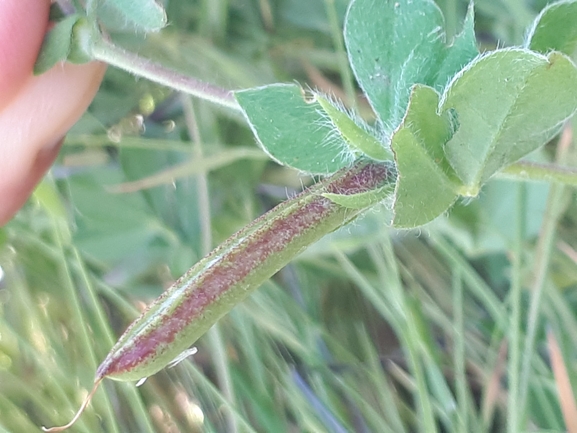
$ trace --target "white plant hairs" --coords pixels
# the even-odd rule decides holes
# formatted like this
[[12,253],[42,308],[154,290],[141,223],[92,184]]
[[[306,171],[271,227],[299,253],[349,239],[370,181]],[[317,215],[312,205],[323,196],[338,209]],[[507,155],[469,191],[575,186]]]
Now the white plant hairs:
[[[384,128],[381,121],[377,118],[375,122],[375,128],[368,124],[359,114],[356,110],[346,107],[341,100],[337,98],[332,94],[325,93],[318,90],[307,88],[306,91],[311,96],[307,99],[312,103],[316,103],[317,95],[326,99],[338,110],[353,120],[353,122],[365,132],[374,137],[387,148],[390,148],[390,144],[391,134],[387,132],[388,128]],[[320,107],[316,110],[320,116],[320,120],[317,121],[319,128],[323,128],[329,130],[321,144],[321,146],[337,147],[340,151],[338,156],[342,164],[346,166],[351,166],[356,159],[363,153],[350,146],[338,128],[328,114]]]

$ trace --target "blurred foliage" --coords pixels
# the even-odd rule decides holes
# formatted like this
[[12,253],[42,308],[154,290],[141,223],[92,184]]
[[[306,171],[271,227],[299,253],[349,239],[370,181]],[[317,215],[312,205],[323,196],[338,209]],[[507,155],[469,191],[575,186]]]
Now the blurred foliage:
[[[513,415],[532,431],[561,431],[565,429],[545,336],[547,327],[555,334],[573,383],[577,337],[577,208],[573,191],[543,184],[524,185],[498,179],[488,184],[477,201],[458,203],[452,212],[419,231],[390,231],[386,226],[386,205],[319,242],[237,308],[198,342],[199,354],[150,378],[143,386],[107,381],[73,431],[84,432],[413,432],[502,432]],[[165,89],[110,68],[92,107],[68,135],[60,159],[24,209],[0,233],[0,432],[26,432],[68,421],[91,386],[95,368],[138,311],[206,252],[206,243],[216,244],[311,180],[266,160],[239,115],[194,100],[192,121],[184,117],[186,99]],[[335,50],[328,11],[342,23],[347,0],[166,0],[169,27],[145,39],[128,33],[113,35],[119,44],[194,76],[231,89],[295,80],[345,97],[340,60],[345,53]],[[482,48],[521,43],[525,27],[545,2],[477,0],[477,37]],[[532,319],[538,336],[534,348],[511,347],[509,353],[519,364],[507,363],[506,344],[516,329],[522,338]],[[457,32],[468,2],[440,0],[450,34]],[[544,267],[544,290],[536,317],[530,314],[537,270]],[[531,157],[541,161],[553,159],[556,142]],[[527,386],[528,400],[512,406],[511,394]],[[519,384],[520,363],[531,358],[531,374]],[[152,175],[156,186],[142,189]],[[576,161],[570,150],[562,161]]]

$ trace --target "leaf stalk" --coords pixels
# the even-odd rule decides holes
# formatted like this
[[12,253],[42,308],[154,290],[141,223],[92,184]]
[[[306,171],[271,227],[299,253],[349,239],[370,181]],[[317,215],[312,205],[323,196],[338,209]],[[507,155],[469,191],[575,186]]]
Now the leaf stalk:
[[126,50],[101,37],[96,40],[92,46],[92,54],[95,60],[101,61],[136,75],[157,83],[191,95],[214,103],[233,110],[241,110],[232,91],[224,89],[178,72]]

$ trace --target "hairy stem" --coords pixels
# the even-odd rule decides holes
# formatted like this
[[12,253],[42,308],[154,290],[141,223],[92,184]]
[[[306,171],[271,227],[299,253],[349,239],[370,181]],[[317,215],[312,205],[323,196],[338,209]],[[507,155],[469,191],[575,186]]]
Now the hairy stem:
[[92,54],[94,58],[129,72],[135,75],[200,98],[234,110],[239,110],[240,108],[234,97],[233,92],[213,85],[169,69],[162,65],[141,57],[115,45],[103,38],[99,38],[92,47]]
[[510,178],[519,180],[540,181],[552,182],[567,185],[577,186],[577,169],[569,167],[565,167],[555,163],[549,164],[543,164],[520,161],[505,168],[499,173],[499,177],[506,178]]

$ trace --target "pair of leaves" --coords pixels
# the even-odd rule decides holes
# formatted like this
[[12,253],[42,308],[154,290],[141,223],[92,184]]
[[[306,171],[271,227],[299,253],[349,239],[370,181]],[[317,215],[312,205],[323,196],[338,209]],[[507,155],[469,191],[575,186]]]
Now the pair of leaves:
[[57,63],[63,61],[67,61],[78,64],[85,63],[91,60],[89,44],[90,34],[90,26],[86,17],[78,14],[74,14],[65,18],[57,24],[46,34],[43,45],[34,67],[34,74],[40,74],[50,69]]
[[[410,228],[425,224],[447,210],[460,195],[476,196],[480,188],[495,173],[538,148],[555,136],[565,121],[574,114],[577,108],[577,68],[565,55],[573,56],[577,55],[577,1],[565,1],[550,5],[542,11],[528,33],[525,49],[496,50],[476,59],[464,68],[449,85],[441,98],[442,104],[437,106],[432,96],[427,109],[419,105],[419,89],[414,89],[404,123],[392,139],[399,173],[394,208],[394,226]],[[424,115],[423,110],[455,115],[458,126],[447,142],[434,137],[430,126],[417,127],[420,123],[411,119]],[[406,141],[406,124],[410,125],[412,130],[419,128],[418,140]],[[445,158],[439,158],[441,147]]]
[[[380,120],[380,127],[385,126],[384,131],[366,131],[373,139],[381,141],[382,153],[389,153],[385,143],[390,140],[389,134],[400,124],[406,109],[411,86],[420,83],[442,89],[448,80],[468,62],[478,54],[475,44],[472,7],[468,12],[463,31],[451,46],[447,46],[442,28],[443,18],[439,9],[431,0],[384,2],[376,0],[356,0],[351,3],[345,22],[345,39],[351,65],[359,82]],[[308,173],[328,174],[348,165],[354,152],[341,132],[334,124],[334,118],[320,104],[306,102],[301,90],[297,85],[273,85],[236,92],[236,96],[253,131],[265,151],[278,162]],[[359,129],[367,129],[361,124]]]
[[[459,195],[476,196],[482,186],[493,174],[543,145],[557,134],[564,121],[575,113],[577,105],[577,70],[572,62],[561,53],[553,52],[546,56],[523,49],[495,50],[475,60],[457,75],[440,98],[431,88],[414,87],[403,124],[393,136],[393,147],[397,161],[398,178],[394,209],[395,215],[393,223],[399,227],[413,227],[427,223],[448,209]],[[420,120],[427,117],[436,120],[433,127]],[[430,96],[423,104],[419,96],[426,91]],[[411,131],[416,138],[408,141],[405,130]],[[447,124],[444,135],[434,132]],[[435,113],[443,114],[435,118]]]
[[[387,154],[386,142],[390,141],[397,167],[398,177],[395,192],[393,225],[400,227],[414,227],[427,223],[448,209],[460,195],[475,196],[481,187],[494,173],[541,146],[556,134],[564,121],[574,113],[577,106],[577,71],[574,64],[563,54],[549,51],[556,50],[571,55],[577,46],[577,34],[572,25],[577,14],[576,1],[571,1],[549,6],[538,18],[531,31],[525,48],[497,50],[481,56],[477,53],[473,28],[473,11],[470,7],[462,30],[451,46],[445,43],[442,14],[431,0],[407,0],[392,2],[372,0],[353,0],[345,21],[345,40],[352,68],[359,83],[378,117],[377,130],[373,131],[358,121],[337,121],[345,112],[317,95],[314,103],[307,102],[297,86],[270,86],[237,92],[237,98],[255,134],[267,152],[279,162],[307,172],[328,173],[346,166],[359,151],[369,157]],[[380,138],[383,152],[374,153],[374,142]],[[347,125],[355,132],[351,135],[338,125]],[[355,134],[361,137],[355,146],[350,137]],[[349,206],[362,206],[361,201],[354,205],[348,197]],[[569,14],[573,20],[559,20]]]
[[[475,44],[472,6],[468,11],[462,30],[450,46],[446,44],[441,12],[432,0],[402,0],[396,1],[352,0],[346,19],[344,36],[352,68],[378,119],[376,126],[371,128],[322,95],[315,94],[308,100],[297,85],[276,85],[237,92],[237,98],[255,134],[269,155],[279,162],[309,173],[330,173],[346,166],[361,155],[378,160],[392,159],[391,145],[398,173],[394,204],[394,226],[413,227],[426,223],[448,209],[459,195],[475,196],[481,187],[494,173],[539,147],[555,135],[563,122],[574,113],[577,103],[575,66],[564,54],[575,55],[577,50],[577,31],[572,24],[577,20],[577,2],[573,0],[550,5],[540,14],[531,29],[524,49],[506,49],[479,56]],[[36,67],[36,72],[43,72],[62,59],[79,63],[91,60],[91,45],[99,35],[95,24],[135,29],[147,32],[157,30],[165,25],[167,16],[155,0],[91,0],[86,7],[90,14],[77,13],[62,20],[48,34]],[[379,192],[371,197],[331,197],[350,207],[365,207],[383,194]]]
[[[274,85],[237,92],[236,96],[257,138],[267,153],[278,162],[306,172],[326,174],[347,166],[359,151],[374,159],[380,160],[392,158],[386,142],[390,140],[390,134],[401,122],[407,107],[411,87],[419,82],[440,89],[465,64],[477,55],[473,25],[473,9],[469,9],[462,32],[450,47],[446,43],[443,29],[443,17],[437,6],[431,1],[407,2],[382,2],[371,0],[356,0],[350,6],[345,23],[345,39],[350,61],[358,81],[365,92],[379,119],[379,130],[372,131],[359,121],[339,121],[346,113],[318,94],[314,103],[306,101],[297,85]],[[360,199],[353,205],[354,200],[340,198],[351,206],[362,206],[366,201]],[[350,139],[351,134],[358,138],[356,142]]]
[[350,63],[359,84],[369,100],[376,114],[386,130],[392,132],[400,123],[405,114],[412,86],[416,84],[424,84],[441,91],[450,79],[466,64],[478,54],[474,31],[474,19],[473,8],[469,7],[461,34],[456,37],[452,45],[447,46],[444,28],[444,19],[441,11],[433,1],[394,1],[356,0],[351,3],[346,20],[344,34]]

